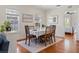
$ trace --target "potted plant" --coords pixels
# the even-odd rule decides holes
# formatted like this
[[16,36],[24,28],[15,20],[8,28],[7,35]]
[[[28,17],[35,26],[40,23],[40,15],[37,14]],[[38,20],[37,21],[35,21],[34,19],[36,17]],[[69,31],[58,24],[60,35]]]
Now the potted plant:
[[11,31],[11,23],[9,21],[5,21],[4,24],[4,25],[6,29],[6,31]]
[[0,32],[4,32],[5,30],[5,29],[4,25],[1,25],[0,28]]
[[0,28],[0,34],[3,34],[4,35],[5,28],[4,25],[1,25]]

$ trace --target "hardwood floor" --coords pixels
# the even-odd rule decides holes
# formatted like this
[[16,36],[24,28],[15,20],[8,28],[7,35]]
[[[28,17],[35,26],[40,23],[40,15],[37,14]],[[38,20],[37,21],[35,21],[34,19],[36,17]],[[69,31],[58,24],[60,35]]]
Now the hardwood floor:
[[31,53],[29,51],[18,44],[17,44],[16,48],[17,46],[17,52],[24,53]]
[[[79,41],[75,40],[73,37],[73,35],[65,35],[65,39],[56,44],[45,49],[44,50],[39,52],[40,53],[78,53],[79,51]],[[22,53],[29,53],[29,51],[21,46],[17,44],[17,49]]]

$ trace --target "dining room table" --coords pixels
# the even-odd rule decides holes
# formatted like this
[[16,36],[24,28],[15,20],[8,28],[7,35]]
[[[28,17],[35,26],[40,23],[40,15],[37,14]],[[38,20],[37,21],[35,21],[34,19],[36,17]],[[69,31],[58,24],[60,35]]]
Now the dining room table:
[[30,30],[30,34],[36,35],[37,38],[41,35],[45,34],[45,28],[39,28],[37,29],[32,29]]

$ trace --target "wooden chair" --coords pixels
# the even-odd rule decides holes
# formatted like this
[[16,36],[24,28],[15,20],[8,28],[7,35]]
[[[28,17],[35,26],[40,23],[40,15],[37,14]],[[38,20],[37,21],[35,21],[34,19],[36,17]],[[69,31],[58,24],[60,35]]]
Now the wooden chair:
[[50,32],[50,28],[48,27],[46,27],[45,34],[42,35],[37,38],[41,39],[45,44],[45,47],[47,45],[47,41],[49,41],[50,44],[49,38],[50,39],[52,34]]
[[25,43],[26,45],[27,41],[28,40],[29,40],[29,44],[28,44],[30,47],[30,41],[34,38],[36,38],[36,35],[34,35],[30,34],[29,27],[27,24],[25,27],[26,38]]
[[34,26],[29,26],[29,29],[34,29]]
[[48,41],[53,43],[52,37],[52,33],[51,28],[49,25],[47,28],[46,26],[46,32],[44,32],[48,35],[47,36]]
[[52,37],[54,38],[54,42],[56,42],[55,37],[56,25],[51,25],[50,28],[51,26]]

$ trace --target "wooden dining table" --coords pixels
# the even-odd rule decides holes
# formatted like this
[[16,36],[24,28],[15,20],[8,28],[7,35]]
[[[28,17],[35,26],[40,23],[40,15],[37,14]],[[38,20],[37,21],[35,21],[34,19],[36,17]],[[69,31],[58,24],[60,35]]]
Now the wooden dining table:
[[39,29],[34,29],[30,30],[30,34],[36,35],[37,38],[41,35],[45,34],[45,28],[37,28]]

